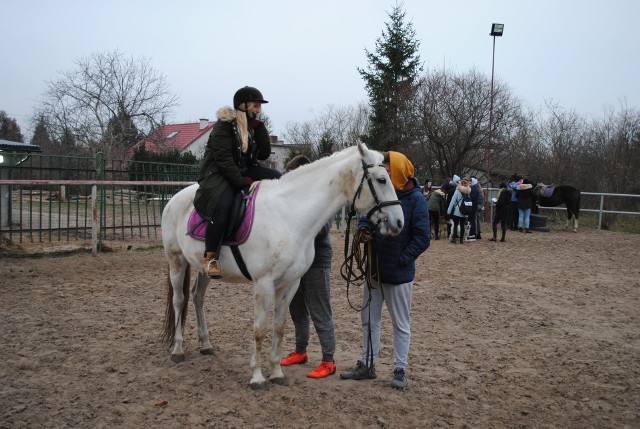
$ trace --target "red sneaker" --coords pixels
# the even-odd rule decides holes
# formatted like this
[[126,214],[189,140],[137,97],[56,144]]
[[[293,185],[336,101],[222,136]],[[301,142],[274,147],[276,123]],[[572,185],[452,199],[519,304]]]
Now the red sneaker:
[[297,364],[302,364],[307,362],[308,358],[307,353],[300,353],[293,351],[295,352],[292,352],[280,361],[281,366],[287,366]]
[[307,377],[312,378],[323,378],[331,375],[335,373],[336,369],[335,359],[333,362],[321,361],[321,364],[315,369],[307,374]]

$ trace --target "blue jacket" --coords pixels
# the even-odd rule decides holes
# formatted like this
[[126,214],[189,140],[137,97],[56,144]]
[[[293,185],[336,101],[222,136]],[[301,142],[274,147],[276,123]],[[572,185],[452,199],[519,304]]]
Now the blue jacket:
[[[372,267],[379,267],[380,281],[391,284],[398,284],[407,283],[414,280],[416,268],[415,261],[430,245],[430,225],[429,214],[426,201],[415,178],[412,178],[415,188],[404,192],[397,192],[404,215],[404,226],[399,235],[391,237],[381,235],[377,229],[374,233],[373,244],[373,256]],[[359,229],[373,229],[374,225],[363,216],[358,223]]]

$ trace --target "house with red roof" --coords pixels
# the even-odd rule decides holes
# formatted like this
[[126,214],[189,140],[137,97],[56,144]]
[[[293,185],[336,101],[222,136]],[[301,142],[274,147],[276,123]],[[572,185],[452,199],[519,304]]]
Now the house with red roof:
[[198,159],[202,158],[204,154],[206,144],[215,122],[207,119],[201,119],[196,123],[190,123],[163,125],[154,131],[147,137],[132,147],[129,152],[131,157],[134,150],[144,145],[146,152],[156,153],[177,150],[181,153],[191,152]]
[[[201,119],[196,123],[189,123],[166,125],[161,126],[147,137],[132,147],[128,152],[128,157],[131,158],[135,150],[144,145],[146,152],[159,153],[173,150],[177,150],[181,153],[191,152],[198,159],[202,159],[209,136],[216,121],[210,121],[207,119]],[[301,150],[305,145],[286,145],[276,136],[270,136],[271,142],[272,154],[269,159],[259,162],[263,165],[282,171],[292,149]]]

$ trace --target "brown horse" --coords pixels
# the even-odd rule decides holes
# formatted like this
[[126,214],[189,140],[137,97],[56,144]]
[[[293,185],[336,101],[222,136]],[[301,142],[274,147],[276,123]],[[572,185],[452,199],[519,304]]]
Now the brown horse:
[[537,210],[537,204],[542,207],[555,207],[565,203],[567,210],[567,223],[564,229],[568,229],[569,225],[569,221],[573,218],[573,231],[577,232],[580,207],[581,191],[574,187],[569,185],[548,186],[540,183],[535,187],[533,192],[534,198],[534,206]]

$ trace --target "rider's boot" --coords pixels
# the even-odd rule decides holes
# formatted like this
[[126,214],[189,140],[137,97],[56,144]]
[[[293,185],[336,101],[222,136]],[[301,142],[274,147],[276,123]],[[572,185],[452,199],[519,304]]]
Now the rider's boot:
[[203,271],[209,278],[213,279],[217,279],[222,278],[222,274],[219,268],[218,263],[217,256],[216,252],[205,252],[204,256],[203,265]]

